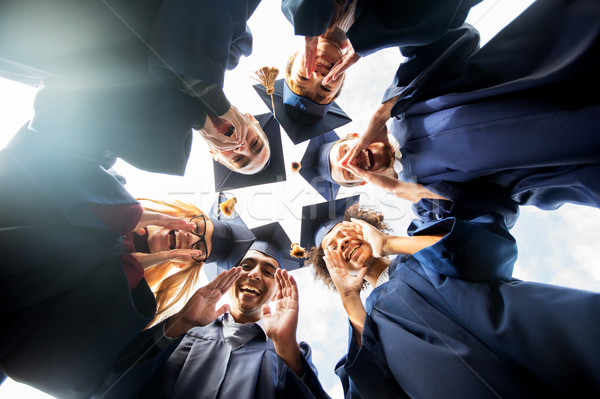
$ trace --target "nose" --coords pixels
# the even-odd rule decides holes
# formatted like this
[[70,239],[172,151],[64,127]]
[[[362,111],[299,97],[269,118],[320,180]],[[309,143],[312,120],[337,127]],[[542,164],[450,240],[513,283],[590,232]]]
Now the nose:
[[261,279],[260,267],[257,265],[249,272],[248,273],[248,278],[259,280]]
[[245,141],[240,145],[240,146],[234,149],[233,148],[233,152],[244,155],[249,156],[251,156],[252,155]]
[[200,238],[190,232],[186,232],[185,235],[186,240],[189,248],[191,248]]
[[350,239],[347,237],[343,238],[342,237],[340,244],[339,242],[339,247],[342,252],[344,252],[347,248],[349,244]]

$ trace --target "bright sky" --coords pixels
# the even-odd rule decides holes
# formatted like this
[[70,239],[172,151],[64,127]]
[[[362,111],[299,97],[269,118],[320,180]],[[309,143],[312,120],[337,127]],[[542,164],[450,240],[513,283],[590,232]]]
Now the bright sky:
[[[557,211],[545,212],[529,207],[522,208],[520,217],[512,232],[518,240],[520,253],[514,275],[518,278],[596,291],[600,291],[600,265],[595,255],[599,246],[596,234],[600,221],[600,210],[573,205],[563,207]],[[313,347],[313,359],[324,387],[333,398],[343,398],[342,389],[332,369],[345,352],[347,341],[347,321],[338,297],[313,281],[310,269],[306,268],[293,273],[300,286],[300,314],[298,338],[307,341]],[[279,10],[279,0],[263,0],[249,23],[254,36],[254,53],[248,58],[242,60],[237,68],[226,75],[225,91],[230,99],[241,111],[256,114],[268,112],[267,108],[250,86],[256,82],[250,78],[252,72],[262,66],[276,66],[282,71],[288,58],[302,43],[301,39],[293,36],[292,28]],[[251,228],[276,220],[280,221],[293,242],[299,240],[301,207],[323,200],[299,175],[288,170],[285,182],[237,190],[226,193],[238,197],[236,209]],[[176,198],[196,203],[201,209],[207,209],[215,198],[211,164],[205,144],[196,136],[185,175],[178,177],[142,172],[123,162],[118,162],[115,169],[128,179],[126,186],[134,196],[161,199]],[[401,58],[396,49],[388,49],[362,59],[349,70],[339,104],[354,119],[336,132],[341,135],[363,131],[384,90],[391,81]],[[4,147],[17,129],[31,117],[35,89],[0,79],[0,148]],[[485,0],[471,11],[468,21],[479,29],[485,42],[530,4],[532,0]],[[406,201],[387,195],[377,188],[342,189],[338,197],[361,193],[361,205],[381,208],[397,234],[403,234],[412,216],[409,205]],[[45,394],[8,379],[0,388],[0,398],[49,398]],[[286,166],[301,158],[307,143],[294,146],[282,131]]]

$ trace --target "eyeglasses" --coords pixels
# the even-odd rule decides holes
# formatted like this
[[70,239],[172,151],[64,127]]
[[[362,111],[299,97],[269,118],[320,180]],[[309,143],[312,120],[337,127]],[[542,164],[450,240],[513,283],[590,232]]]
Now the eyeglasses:
[[194,223],[196,227],[190,232],[199,238],[191,247],[191,249],[203,251],[201,257],[196,257],[192,256],[193,260],[202,262],[206,260],[208,256],[207,250],[207,246],[205,238],[206,230],[206,219],[204,215],[199,215],[191,218],[189,223]]

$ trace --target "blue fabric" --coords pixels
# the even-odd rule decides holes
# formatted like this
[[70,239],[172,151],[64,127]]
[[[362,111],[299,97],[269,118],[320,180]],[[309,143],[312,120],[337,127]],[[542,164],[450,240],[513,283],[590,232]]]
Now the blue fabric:
[[[393,2],[382,0],[358,0],[354,23],[348,31],[347,35],[355,50],[360,56],[365,56],[387,47],[395,47],[420,46],[430,44],[442,36],[447,29],[459,26],[463,23],[471,7],[481,0],[443,0],[431,0],[416,2]],[[281,8],[284,14],[294,27],[295,34],[305,36],[317,36],[323,34],[329,25],[334,15],[335,10],[332,1],[307,0],[283,0]]]
[[241,347],[233,348],[227,344],[223,336],[221,318],[206,326],[194,328],[187,333],[177,348],[162,367],[157,370],[140,392],[139,397],[150,398],[282,398],[328,398],[317,379],[316,370],[312,364],[310,347],[305,343],[300,343],[303,359],[303,364],[306,374],[302,380],[294,374],[276,354],[272,342],[266,340],[263,331]]
[[95,163],[36,146],[36,134],[24,128],[0,154],[0,207],[4,210],[0,215],[0,249],[2,256],[0,271],[0,316],[4,320],[0,329],[0,367],[9,376],[58,397],[73,398],[87,397],[103,380],[120,357],[119,352],[141,332],[154,316],[156,306],[153,294],[144,279],[131,291],[119,257],[125,252],[121,235],[104,225],[87,207],[88,203],[111,205],[136,203],[119,182]]
[[[597,178],[600,160],[600,136],[596,133],[600,120],[600,107],[595,96],[581,96],[581,88],[594,92],[600,88],[600,78],[597,72],[600,67],[600,8],[597,2],[586,0],[571,1],[551,0],[534,3],[487,44],[468,59],[455,77],[449,79],[393,120],[391,131],[402,147],[403,179],[429,185],[442,181],[467,182],[479,178],[499,184],[509,190],[512,198],[520,204],[535,205],[543,209],[555,209],[567,202],[600,207],[600,184]],[[506,59],[520,59],[515,63],[506,63]]]
[[366,301],[367,315],[359,348],[351,332],[348,353],[337,365],[336,372],[344,385],[347,398],[374,397],[472,398],[503,397],[518,398],[580,396],[585,392],[597,392],[600,388],[600,344],[597,339],[600,329],[600,294],[513,279],[510,274],[516,255],[516,245],[503,223],[487,214],[473,214],[469,222],[451,218],[423,225],[415,234],[434,234],[446,231],[447,235],[435,244],[411,256],[399,255],[393,260],[389,270],[390,280],[373,290]]
[[241,56],[251,54],[252,37],[245,23],[260,1],[239,1],[219,2],[180,0],[131,0],[93,3],[70,0],[37,0],[27,4],[17,1],[3,1],[0,11],[0,36],[14,39],[0,43],[0,74],[33,84],[44,78],[44,87],[36,98],[32,129],[50,136],[55,145],[74,154],[84,154],[99,161],[119,157],[141,169],[153,172],[183,175],[191,149],[192,127],[204,122],[207,107],[181,91],[182,76],[222,85],[225,70],[236,66]]
[[176,73],[223,87],[225,70],[235,69],[241,56],[249,56],[252,51],[252,35],[246,23],[260,2],[260,0],[197,1],[185,0],[165,0],[156,16],[150,37],[150,44],[153,50],[150,54],[150,69],[152,74],[162,81],[180,83]]

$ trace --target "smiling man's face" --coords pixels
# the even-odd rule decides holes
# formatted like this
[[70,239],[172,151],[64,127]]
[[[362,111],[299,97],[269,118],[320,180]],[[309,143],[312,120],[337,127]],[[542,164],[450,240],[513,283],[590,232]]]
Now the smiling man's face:
[[[387,169],[393,167],[394,155],[394,151],[389,143],[373,142],[356,156],[356,166],[360,169],[373,172],[382,172]],[[346,153],[356,145],[359,139],[359,137],[354,138],[343,138],[337,141],[332,147],[329,154],[331,176],[336,183],[343,185],[354,185],[364,182],[361,178],[355,175],[347,169],[339,165],[340,160],[346,155]]]
[[321,248],[324,249],[330,247],[334,251],[339,253],[346,262],[347,271],[352,274],[358,272],[362,267],[366,266],[368,261],[373,257],[372,247],[355,233],[346,232],[342,234],[342,223],[338,223],[330,232],[326,234],[321,243]]
[[276,288],[275,273],[279,266],[275,259],[260,252],[255,250],[251,250],[246,253],[244,259],[238,264],[242,269],[242,274],[230,290],[231,304],[231,313],[236,321],[244,320],[245,322],[259,320],[262,314],[262,306],[268,303],[273,296]]

